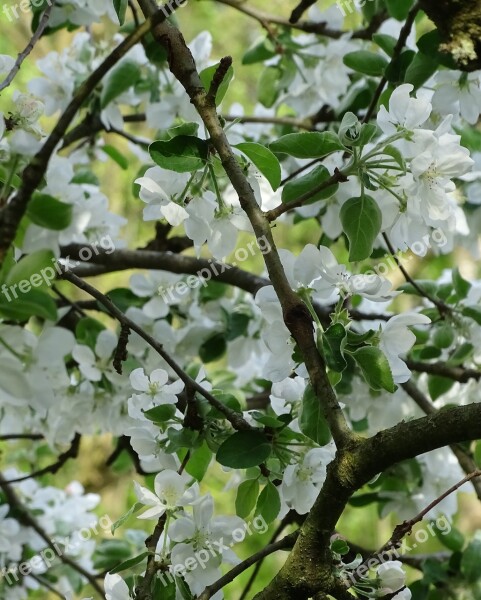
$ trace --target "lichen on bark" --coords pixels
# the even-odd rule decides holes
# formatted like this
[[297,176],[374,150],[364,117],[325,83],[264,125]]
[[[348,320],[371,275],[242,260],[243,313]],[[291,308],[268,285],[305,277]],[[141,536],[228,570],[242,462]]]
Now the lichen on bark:
[[461,71],[473,71],[481,68],[481,0],[420,0],[420,6],[437,27],[443,40],[440,50],[450,54]]

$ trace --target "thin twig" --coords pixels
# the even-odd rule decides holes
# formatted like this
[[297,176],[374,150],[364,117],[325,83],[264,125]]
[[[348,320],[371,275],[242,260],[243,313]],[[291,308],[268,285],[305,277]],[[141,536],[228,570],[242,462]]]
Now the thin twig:
[[282,550],[287,550],[292,548],[300,532],[296,531],[276,542],[267,546],[261,550],[240,563],[233,568],[218,580],[209,586],[198,596],[197,600],[208,600],[216,593],[231,582],[243,572],[259,561],[273,553]]
[[53,464],[33,472],[28,475],[16,478],[5,482],[5,483],[10,484],[17,483],[48,474],[56,474],[64,465],[68,460],[77,458],[81,439],[81,435],[77,433],[74,438],[69,449],[60,455],[55,463]]
[[251,425],[242,417],[242,415],[231,409],[216,398],[201,385],[185,373],[183,369],[170,356],[164,349],[162,344],[159,343],[141,327],[125,315],[110,299],[95,288],[71,272],[64,271],[61,277],[67,280],[93,297],[104,306],[111,315],[118,320],[120,324],[124,325],[144,339],[166,362],[186,385],[190,385],[199,393],[206,398],[211,405],[224,415],[236,430],[248,430],[252,429]]
[[44,439],[44,434],[31,434],[25,433],[17,434],[8,434],[0,435],[0,441],[23,440],[40,440]]
[[430,301],[438,310],[441,316],[451,312],[451,308],[438,299],[432,296],[418,284],[414,280],[406,269],[397,255],[393,246],[389,239],[388,235],[384,232],[382,235],[388,249],[404,277],[407,282],[411,284],[416,291],[423,297]]
[[[411,9],[402,28],[397,42],[394,48],[392,57],[390,62],[391,66],[400,56],[409,36],[415,21],[416,16],[420,9],[419,1],[414,5]],[[384,74],[375,92],[369,107],[363,120],[363,124],[370,120],[376,108],[378,102],[388,81],[387,76]]]
[[333,175],[328,179],[324,181],[317,186],[305,193],[295,200],[286,204],[282,204],[271,210],[264,213],[267,220],[271,222],[275,220],[285,213],[302,206],[320,192],[336,184],[348,181],[348,178],[344,172],[336,168]]
[[[426,395],[422,393],[412,380],[402,384],[403,388],[425,414],[429,415],[439,412]],[[458,444],[452,444],[450,447],[457,459],[459,464],[465,473],[468,474],[476,470],[477,466],[471,455]],[[472,481],[472,485],[479,500],[481,500],[481,480],[474,478]]]
[[23,51],[19,53],[14,65],[4,80],[0,85],[0,93],[11,84],[26,58],[27,58],[46,29],[50,16],[55,4],[55,0],[51,0],[42,15],[37,28],[29,42]]

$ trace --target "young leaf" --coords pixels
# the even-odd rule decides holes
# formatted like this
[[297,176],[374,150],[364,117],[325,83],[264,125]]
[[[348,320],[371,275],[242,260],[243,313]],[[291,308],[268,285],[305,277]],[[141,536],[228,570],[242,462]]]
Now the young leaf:
[[372,253],[374,242],[381,229],[382,221],[382,213],[374,199],[366,195],[360,197],[352,198],[342,205],[340,216],[344,231],[348,237],[349,243],[349,260],[353,262],[367,259]]
[[259,484],[257,479],[251,479],[241,483],[238,488],[235,503],[237,515],[242,518],[246,518],[251,512],[256,504],[259,492]]
[[136,502],[126,513],[113,523],[111,527],[111,532],[113,536],[116,530],[120,527],[134,514],[146,506],[140,502]]
[[320,445],[325,445],[330,441],[331,437],[330,431],[326,420],[322,412],[321,402],[315,393],[310,383],[305,390],[302,401],[302,409],[299,418],[299,427],[302,433]]
[[360,348],[351,354],[359,366],[366,381],[373,390],[380,390],[384,389],[393,394],[396,389],[393,379],[393,377],[389,363],[382,351],[378,347],[369,346]]
[[[32,282],[30,287],[43,287],[50,284],[56,278],[57,273],[54,267],[55,257],[51,250],[39,250],[22,258],[10,271],[6,279],[6,284],[9,286],[28,280]],[[20,289],[21,294],[27,293],[20,288]],[[39,284],[32,285],[38,280]]]
[[208,147],[207,142],[194,136],[180,135],[168,141],[156,141],[151,144],[149,148],[149,152],[154,162],[162,168],[178,172],[194,172],[204,167],[208,156]]
[[331,132],[306,132],[304,133],[296,133],[288,134],[273,142],[269,145],[270,149],[274,152],[287,154],[296,158],[316,158],[325,156],[339,150],[346,150],[335,133]]
[[238,431],[231,436],[219,447],[216,457],[218,462],[222,465],[234,468],[247,468],[259,465],[265,461],[269,456],[271,452],[271,444],[262,431]]
[[100,149],[107,155],[114,160],[122,170],[126,170],[129,166],[129,162],[127,158],[118,150],[114,147],[110,145],[105,145]]
[[[282,191],[282,202],[287,203],[296,200],[305,194],[310,192],[318,187],[330,178],[331,174],[324,165],[318,165],[306,174],[288,182],[284,187]],[[329,198],[335,194],[340,186],[337,183],[329,186],[313,195],[309,202],[310,203]]]
[[358,51],[348,53],[344,56],[343,61],[345,65],[355,71],[368,75],[376,77],[383,75],[385,69],[389,63],[384,57],[376,53],[364,50],[356,50]]
[[279,493],[274,484],[269,481],[264,488],[259,496],[256,508],[255,515],[263,517],[266,523],[268,524],[275,520],[279,513],[281,506]]
[[212,452],[204,441],[201,446],[191,451],[190,457],[188,461],[185,469],[187,473],[199,481],[201,481],[205,475],[212,459]]
[[[215,99],[216,105],[219,105],[222,101],[228,89],[230,83],[234,75],[234,71],[232,66],[230,66],[221,83],[217,91],[216,97]],[[219,65],[218,63],[203,70],[200,74],[200,78],[206,90],[209,90],[211,83]]]
[[273,190],[276,191],[280,185],[281,181],[281,168],[277,157],[266,147],[260,144],[251,142],[244,142],[236,145],[235,147],[245,154],[266,178],[269,182]]
[[339,373],[340,373],[346,368],[347,364],[343,354],[343,350],[346,339],[346,331],[344,327],[341,323],[337,323],[330,326],[322,335],[323,349],[326,362],[329,368]]
[[142,562],[151,552],[146,551],[135,557],[129,559],[119,564],[109,571],[112,574],[118,573],[131,568]]
[[434,401],[449,391],[453,386],[455,382],[451,379],[444,377],[436,375],[428,375],[428,390],[432,400]]
[[31,221],[37,225],[44,228],[57,231],[61,231],[69,226],[72,220],[73,206],[60,201],[53,197],[45,194],[35,194],[28,204],[26,214]]
[[107,78],[101,94],[101,108],[105,108],[109,104],[116,98],[126,91],[137,82],[141,75],[139,66],[134,62],[130,60],[126,60],[113,69]]
[[114,8],[119,20],[119,25],[123,25],[125,21],[126,10],[128,5],[128,0],[113,0],[113,2]]

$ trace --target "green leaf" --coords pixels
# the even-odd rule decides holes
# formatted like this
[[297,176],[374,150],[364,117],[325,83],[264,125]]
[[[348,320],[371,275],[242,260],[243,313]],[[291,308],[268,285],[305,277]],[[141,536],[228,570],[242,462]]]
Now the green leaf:
[[143,412],[144,416],[149,420],[155,423],[161,424],[166,422],[170,420],[175,415],[176,409],[175,405],[167,404],[163,404],[150,409]]
[[[108,298],[113,302],[115,306],[121,310],[122,312],[126,312],[130,307],[134,307],[141,308],[145,303],[145,299],[137,296],[128,288],[115,288],[107,293]],[[103,310],[108,313],[101,304],[99,307]]]
[[244,142],[236,145],[235,147],[245,154],[266,178],[269,182],[273,190],[276,191],[281,183],[281,169],[280,164],[276,156],[266,147],[260,144],[251,142]]
[[284,153],[297,158],[315,158],[322,157],[340,150],[346,150],[335,133],[331,132],[306,132],[304,133],[294,133],[283,136],[269,145],[270,149],[274,152],[280,153]]
[[276,519],[280,511],[281,505],[279,493],[275,485],[269,481],[260,494],[257,503],[255,514],[257,516],[261,516],[265,521],[268,524]]
[[131,555],[131,545],[125,540],[102,540],[96,547],[93,558],[94,562],[94,567],[96,570],[109,571],[121,562],[128,559]]
[[390,16],[399,21],[404,21],[407,17],[412,6],[415,0],[385,0],[387,10]]
[[225,337],[227,341],[233,341],[239,337],[247,335],[248,327],[251,318],[248,314],[239,312],[234,312],[226,314],[228,322]]
[[368,259],[372,252],[374,242],[381,229],[382,221],[382,213],[374,199],[364,194],[363,196],[349,199],[341,208],[340,215],[343,229],[349,239],[349,261],[353,262]]
[[[306,174],[289,181],[284,187],[282,191],[282,203],[288,203],[298,199],[305,194],[309,193],[320,186],[332,176],[326,167],[322,165],[318,165]],[[320,200],[329,198],[335,194],[340,186],[337,183],[327,187],[313,195],[310,199],[308,203],[312,203]]]
[[330,544],[331,551],[337,554],[342,556],[349,553],[350,548],[345,539],[336,539]]
[[455,338],[455,334],[452,326],[447,324],[439,326],[435,330],[433,336],[433,343],[437,348],[442,349],[449,348],[453,343]]
[[383,389],[393,394],[396,389],[393,379],[393,376],[387,358],[379,348],[371,346],[360,348],[351,354],[360,368],[366,381],[372,389],[377,391]]
[[481,441],[477,441],[475,446],[474,455],[474,459],[477,466],[479,469],[481,466]]
[[259,492],[259,484],[257,479],[251,479],[241,483],[238,488],[235,502],[236,512],[237,515],[242,518],[246,518],[252,511],[255,507]]
[[344,145],[349,146],[354,145],[359,138],[362,126],[362,125],[358,118],[354,113],[350,112],[346,112],[341,121],[338,134],[341,141]]
[[128,159],[118,150],[114,147],[110,145],[105,145],[101,147],[101,150],[111,158],[118,164],[120,168],[124,170],[128,169],[129,163]]
[[453,386],[455,382],[451,379],[444,377],[436,375],[428,375],[428,390],[432,400],[435,401],[441,396],[448,392]]
[[165,131],[166,139],[172,139],[180,135],[193,136],[197,136],[199,124],[194,122],[184,122],[184,123],[172,127]]
[[405,74],[404,81],[406,83],[411,83],[416,90],[423,85],[439,68],[439,63],[437,59],[419,52],[414,57],[407,69]]
[[383,75],[385,69],[389,63],[384,57],[376,53],[364,50],[359,50],[345,55],[344,54],[343,61],[345,65],[355,71],[368,75],[377,77]]
[[119,25],[123,25],[125,21],[126,10],[128,5],[128,0],[113,0],[113,4],[114,8],[119,20]]
[[474,351],[474,346],[469,343],[464,343],[457,345],[455,350],[449,357],[447,361],[446,361],[449,366],[458,366],[463,364],[467,360],[471,357]]
[[267,108],[271,108],[274,104],[280,92],[279,87],[279,83],[282,76],[282,72],[280,68],[275,66],[267,66],[261,74],[258,86],[258,99],[261,104]]
[[417,45],[422,54],[437,60],[436,61],[440,64],[450,69],[456,70],[458,67],[451,53],[446,51],[440,51],[440,47],[444,42],[443,38],[438,29],[434,29],[423,35],[417,42]]
[[84,317],[78,321],[75,331],[75,335],[76,339],[79,344],[86,345],[93,349],[96,344],[97,338],[100,332],[107,328],[99,321],[90,317]]
[[212,362],[221,358],[225,354],[227,347],[225,333],[218,333],[211,337],[202,344],[199,349],[199,357],[203,363],[207,363]]
[[[230,66],[225,75],[217,91],[215,102],[218,106],[222,101],[228,89],[230,83],[234,75],[234,71],[232,66]],[[203,70],[200,74],[200,78],[205,89],[208,91],[212,82],[214,76],[220,63],[217,63]]]
[[307,384],[302,400],[302,407],[299,419],[299,427],[302,433],[320,445],[325,445],[331,440],[331,434],[327,422],[323,414],[320,400],[316,395],[311,384]]
[[27,208],[26,215],[33,223],[41,227],[52,230],[60,231],[66,228],[71,224],[73,211],[72,205],[62,202],[51,196],[44,194],[35,194],[28,204]]
[[208,147],[207,142],[194,136],[179,135],[168,141],[156,141],[151,144],[149,148],[149,152],[154,162],[162,168],[178,172],[194,172],[204,167],[207,160],[208,152]]
[[242,58],[242,65],[249,65],[264,61],[275,56],[276,54],[275,48],[270,39],[266,38],[259,42],[256,42],[252,47],[247,50]]
[[458,267],[455,267],[452,272],[452,279],[454,288],[459,299],[465,299],[469,292],[472,286],[470,282],[464,279],[461,275]]
[[101,95],[101,108],[104,108],[116,98],[126,91],[132,86],[136,84],[141,75],[139,66],[134,62],[130,60],[125,60],[111,71],[107,77]]
[[372,36],[373,41],[387,54],[391,57],[393,56],[395,47],[397,43],[397,39],[392,36],[385,34],[381,34],[377,33]]
[[481,576],[481,570],[478,568],[481,563],[481,532],[477,531],[461,557],[461,571],[469,583],[475,583]]
[[185,468],[186,472],[200,482],[204,478],[212,458],[212,452],[204,441],[201,446],[191,451],[190,457]]
[[263,432],[252,430],[247,431],[238,431],[231,436],[219,447],[216,457],[218,462],[222,465],[234,468],[248,468],[262,464],[269,456],[271,452],[271,444]]
[[343,354],[343,350],[346,342],[346,331],[344,327],[341,323],[337,323],[331,326],[322,334],[323,350],[327,365],[331,369],[339,373],[341,373],[347,366],[347,364]]
[[113,536],[116,530],[120,527],[133,515],[140,510],[146,506],[140,502],[136,502],[126,513],[113,523],[111,527],[111,532]]
[[462,308],[462,313],[463,315],[472,319],[478,324],[481,325],[481,306],[467,306]]
[[46,320],[57,321],[57,308],[53,298],[46,293],[38,290],[31,290],[30,292],[23,294],[13,301],[9,302],[1,297],[0,302],[0,315],[8,319],[22,322],[28,320],[31,316],[36,316]]
[[449,526],[449,528],[440,528],[438,524],[440,519],[431,522],[434,527],[434,531],[436,536],[443,545],[453,552],[460,552],[463,548],[465,540],[463,534],[448,521],[446,517],[441,517]]
[[25,289],[19,288],[20,295],[27,293],[27,284],[23,285],[27,280],[30,288],[47,287],[56,278],[58,274],[54,267],[54,264],[56,260],[54,254],[49,250],[39,250],[22,258],[9,272],[6,279],[6,283],[9,287],[19,283]]
[[129,559],[117,565],[117,566],[110,570],[110,574],[114,574],[131,568],[144,561],[145,558],[152,553],[148,551],[146,551],[135,557]]

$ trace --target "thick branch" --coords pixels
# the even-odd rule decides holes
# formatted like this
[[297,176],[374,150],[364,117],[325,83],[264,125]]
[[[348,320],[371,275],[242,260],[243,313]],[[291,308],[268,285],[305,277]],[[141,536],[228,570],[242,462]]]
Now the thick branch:
[[[321,405],[336,444],[340,446],[347,442],[353,435],[346,421],[327,376],[324,362],[316,346],[312,321],[307,307],[293,291],[286,277],[272,234],[270,224],[259,207],[252,189],[230,146],[217,114],[215,104],[209,97],[201,82],[193,57],[178,29],[166,21],[153,29],[154,38],[167,50],[170,70],[183,86],[202,119],[229,179],[237,193],[241,206],[249,218],[257,239],[265,239],[272,249],[264,257],[270,279],[282,306],[285,323],[298,345],[303,356],[314,389]],[[151,0],[139,0],[139,4],[145,16],[152,14],[155,9],[155,2]]]

